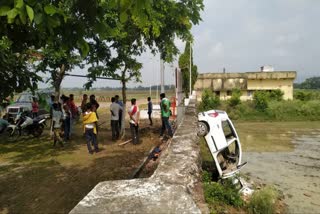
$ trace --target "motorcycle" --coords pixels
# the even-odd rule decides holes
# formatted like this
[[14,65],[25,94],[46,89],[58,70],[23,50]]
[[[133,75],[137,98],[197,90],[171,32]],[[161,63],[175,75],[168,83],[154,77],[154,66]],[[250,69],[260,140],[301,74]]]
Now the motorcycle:
[[11,125],[8,126],[7,131],[11,137],[15,135],[22,136],[23,134],[26,135],[34,135],[32,136],[37,137],[41,136],[46,125],[46,120],[51,116],[47,115],[41,115],[33,119],[31,117],[27,116],[29,115],[25,112],[18,114],[15,119],[15,124]]

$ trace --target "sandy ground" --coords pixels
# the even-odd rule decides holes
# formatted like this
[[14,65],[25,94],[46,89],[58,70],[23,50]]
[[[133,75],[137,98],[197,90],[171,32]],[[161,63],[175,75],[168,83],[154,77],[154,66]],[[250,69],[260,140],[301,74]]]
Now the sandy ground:
[[275,185],[277,188],[283,192],[285,198],[285,202],[288,206],[288,213],[320,213],[320,132],[320,128],[315,129],[309,129],[301,132],[306,134],[297,134],[292,141],[295,149],[291,152],[248,152],[244,153],[244,161],[248,161],[247,166],[242,171],[242,173],[246,173],[250,175],[250,177],[259,182]]

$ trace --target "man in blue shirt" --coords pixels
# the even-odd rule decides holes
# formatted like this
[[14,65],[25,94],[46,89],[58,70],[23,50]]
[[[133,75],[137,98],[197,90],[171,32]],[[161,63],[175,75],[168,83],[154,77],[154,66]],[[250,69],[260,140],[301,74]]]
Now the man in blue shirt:
[[123,102],[119,100],[119,95],[115,95],[115,103],[116,103],[122,107],[119,111],[119,123],[118,121],[119,126],[119,130],[121,130],[122,120],[122,114],[123,110],[122,112],[123,106]]

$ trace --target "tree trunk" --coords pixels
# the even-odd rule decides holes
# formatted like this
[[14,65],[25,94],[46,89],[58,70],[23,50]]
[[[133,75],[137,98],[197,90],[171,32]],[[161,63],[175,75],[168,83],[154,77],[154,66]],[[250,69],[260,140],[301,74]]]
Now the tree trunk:
[[59,101],[60,93],[61,83],[64,77],[65,71],[65,66],[66,65],[62,64],[55,76],[54,78],[53,76],[53,83],[55,91],[55,101]]

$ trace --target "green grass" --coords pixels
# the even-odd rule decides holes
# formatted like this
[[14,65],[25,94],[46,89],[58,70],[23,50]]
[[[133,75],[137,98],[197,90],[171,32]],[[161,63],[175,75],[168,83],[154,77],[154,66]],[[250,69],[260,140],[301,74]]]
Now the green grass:
[[255,191],[252,196],[248,205],[248,210],[250,214],[272,214],[276,213],[276,202],[278,199],[278,195],[279,197],[278,191],[274,188],[270,186],[267,186],[260,190]]

